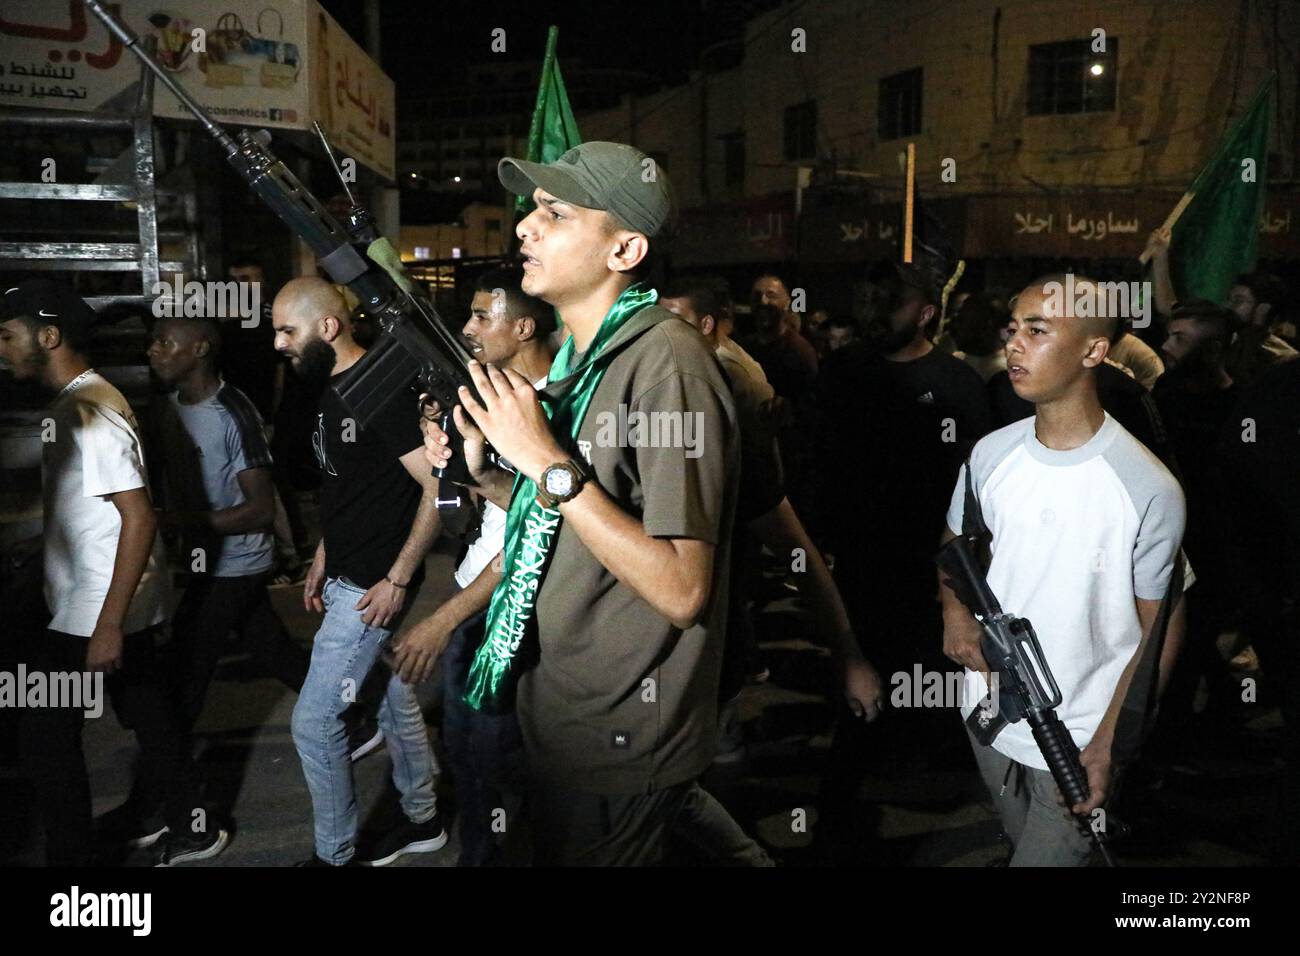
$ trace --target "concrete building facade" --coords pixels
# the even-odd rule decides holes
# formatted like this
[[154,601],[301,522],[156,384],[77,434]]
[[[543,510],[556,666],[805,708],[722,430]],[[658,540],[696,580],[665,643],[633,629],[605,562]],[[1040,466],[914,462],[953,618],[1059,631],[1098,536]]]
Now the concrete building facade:
[[1278,75],[1267,170],[1270,187],[1262,255],[1300,257],[1300,207],[1290,221],[1297,148],[1296,106],[1300,44],[1300,4],[1276,0],[904,0],[808,0],[784,5],[747,23],[741,64],[721,73],[694,72],[688,84],[577,117],[584,138],[628,141],[665,162],[683,204],[683,255],[674,259],[686,267],[803,260],[862,261],[896,246],[897,205],[904,183],[902,156],[909,141],[917,146],[917,191],[940,211],[959,253],[971,257],[1118,259],[1135,257],[1273,70]]

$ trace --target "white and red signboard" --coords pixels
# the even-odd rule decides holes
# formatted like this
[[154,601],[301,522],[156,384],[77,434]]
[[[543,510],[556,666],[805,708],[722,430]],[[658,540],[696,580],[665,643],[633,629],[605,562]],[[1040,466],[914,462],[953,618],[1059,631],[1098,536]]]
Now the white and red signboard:
[[[395,170],[395,95],[393,82],[314,0],[120,0],[108,6],[140,36],[155,36],[158,61],[217,122],[308,130],[317,119],[343,154],[391,179]],[[124,112],[131,108],[141,68],[138,61],[79,0],[0,0],[0,106]],[[187,119],[192,115],[165,89],[156,85],[154,112],[157,117]]]

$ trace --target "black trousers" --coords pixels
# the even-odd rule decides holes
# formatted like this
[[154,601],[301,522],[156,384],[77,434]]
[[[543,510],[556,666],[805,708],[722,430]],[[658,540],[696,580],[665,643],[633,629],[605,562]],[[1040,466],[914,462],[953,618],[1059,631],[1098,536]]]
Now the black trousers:
[[837,687],[833,693],[835,722],[818,797],[819,820],[814,835],[819,849],[831,855],[837,865],[862,865],[876,840],[874,824],[856,797],[867,773],[905,764],[917,753],[933,754],[949,741],[960,741],[959,714],[948,708],[895,708],[890,704],[896,673],[911,675],[918,664],[924,672],[945,673],[958,667],[942,655],[942,615],[937,599],[935,571],[922,560],[887,569],[868,569],[849,555],[837,557],[836,580],[864,656],[876,667],[884,684],[885,705],[879,719],[869,725],[851,714]]
[[[190,757],[186,736],[174,718],[155,644],[156,627],[125,636],[121,669],[105,677],[104,686],[120,723],[136,733],[145,762],[154,767],[165,789],[165,817],[173,832],[204,832],[209,825],[200,801],[198,774]],[[25,766],[35,785],[38,807],[46,835],[46,857],[50,866],[85,866],[93,864],[93,824],[90,785],[82,744],[84,708],[47,706],[29,709],[23,715],[20,746]],[[39,670],[47,674],[84,672],[88,638],[50,630],[31,635],[23,654],[29,673]]]
[[509,821],[521,807],[526,786],[526,765],[521,733],[514,709],[502,714],[480,713],[462,701],[466,679],[484,632],[486,610],[469,617],[454,632],[440,662],[444,684],[442,737],[455,785],[461,850],[458,866],[485,866],[501,864]]
[[268,573],[259,573],[251,576],[231,577],[191,576],[173,619],[173,651],[179,713],[188,732],[201,714],[209,687],[229,633],[237,631],[243,645],[259,664],[296,692],[303,686],[310,662],[309,652],[294,641],[271,605],[266,587]]

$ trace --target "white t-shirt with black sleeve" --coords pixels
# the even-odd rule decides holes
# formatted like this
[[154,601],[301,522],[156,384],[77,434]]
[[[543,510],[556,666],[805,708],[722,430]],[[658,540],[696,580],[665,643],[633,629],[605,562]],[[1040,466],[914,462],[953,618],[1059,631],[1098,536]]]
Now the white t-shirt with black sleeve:
[[[1165,597],[1185,527],[1185,500],[1176,479],[1145,446],[1107,414],[1100,429],[1085,445],[1066,451],[1050,450],[1037,439],[1033,416],[986,435],[974,448],[970,461],[974,491],[992,536],[988,584],[1005,612],[1029,619],[1064,698],[1057,712],[1080,749],[1089,743],[1109,706],[1121,676],[1144,636],[1134,599],[1158,600]],[[1026,720],[1006,726],[991,744],[997,751],[1026,766],[1047,769]],[[965,497],[965,466],[953,492],[946,523],[955,534],[961,534]],[[982,675],[968,670],[962,712],[965,719],[987,692]]]
[[[48,626],[52,630],[85,637],[92,635],[111,582],[121,528],[121,515],[107,496],[149,486],[139,427],[127,401],[116,388],[93,370],[69,384],[48,411],[52,432],[42,448],[45,597],[53,618]],[[121,628],[128,635],[163,622],[169,587],[161,536],[155,534],[152,551]]]

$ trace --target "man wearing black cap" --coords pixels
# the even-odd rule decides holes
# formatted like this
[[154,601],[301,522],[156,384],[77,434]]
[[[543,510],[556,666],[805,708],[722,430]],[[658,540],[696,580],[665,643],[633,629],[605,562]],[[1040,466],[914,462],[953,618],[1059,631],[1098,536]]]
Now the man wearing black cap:
[[[45,597],[52,619],[43,635],[33,635],[26,658],[29,669],[47,674],[101,671],[119,718],[136,731],[145,761],[166,788],[167,837],[158,863],[164,865],[213,857],[229,842],[227,832],[209,823],[199,800],[197,777],[183,736],[169,712],[155,654],[155,636],[167,609],[167,569],[151,501],[138,425],[123,395],[89,366],[84,351],[95,314],[69,287],[39,278],[0,293],[0,355],[19,380],[36,381],[57,394],[46,421],[50,439],[43,443]],[[81,744],[82,707],[50,706],[29,710],[22,751],[34,776],[46,831],[46,857],[52,865],[88,865],[92,860],[91,795]]]
[[[543,400],[523,376],[491,366],[470,366],[480,400],[463,389],[456,419],[466,437],[464,454],[480,488],[508,513],[503,581],[493,596],[484,640],[467,679],[466,701],[484,710],[505,707],[515,698],[529,763],[530,803],[538,862],[556,864],[648,864],[664,859],[669,832],[681,814],[726,813],[694,780],[712,761],[730,540],[738,476],[739,440],[732,397],[708,346],[699,333],[656,304],[657,293],[640,281],[671,230],[675,202],[667,176],[651,159],[630,146],[592,141],[571,150],[549,165],[503,158],[498,174],[508,190],[533,197],[538,207],[517,226],[524,263],[523,290],[553,305],[572,335],[555,359]],[[483,465],[483,437],[520,472],[512,499],[510,474]],[[434,465],[450,459],[444,435],[429,422],[425,447]],[[631,427],[645,416],[661,428]]]

